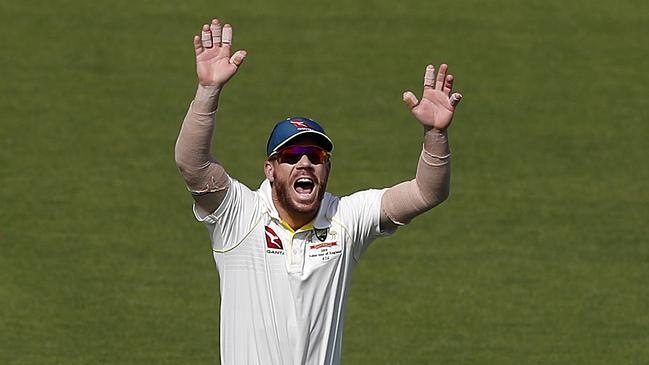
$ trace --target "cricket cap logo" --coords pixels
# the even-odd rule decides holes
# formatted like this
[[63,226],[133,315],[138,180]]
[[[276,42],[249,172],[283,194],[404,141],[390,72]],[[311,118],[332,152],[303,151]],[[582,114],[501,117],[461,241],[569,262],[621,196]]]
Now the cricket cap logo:
[[293,126],[299,130],[308,130],[312,129],[305,121],[298,119],[293,119],[289,121]]
[[283,246],[281,240],[275,232],[270,228],[271,227],[265,226],[265,235],[267,246],[267,248],[272,249],[283,250]]

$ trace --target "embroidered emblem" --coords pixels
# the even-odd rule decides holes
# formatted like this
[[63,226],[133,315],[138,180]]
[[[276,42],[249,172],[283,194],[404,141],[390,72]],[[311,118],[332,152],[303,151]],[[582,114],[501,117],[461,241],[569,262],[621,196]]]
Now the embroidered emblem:
[[314,232],[317,238],[322,242],[324,242],[328,234],[328,228],[320,229],[314,228]]
[[281,240],[278,236],[270,227],[266,226],[265,227],[265,235],[267,246],[270,249],[283,250],[283,246]]
[[333,259],[341,257],[343,249],[342,245],[337,241],[326,242],[316,243],[309,245],[309,249],[307,253],[308,259],[314,262],[324,262],[329,261]]
[[319,249],[324,248],[333,247],[337,246],[337,242],[329,242],[325,243],[322,243],[314,245],[309,247],[309,249]]
[[310,126],[304,121],[303,121],[299,119],[294,119],[290,120],[290,122],[296,129],[301,130],[311,130]]

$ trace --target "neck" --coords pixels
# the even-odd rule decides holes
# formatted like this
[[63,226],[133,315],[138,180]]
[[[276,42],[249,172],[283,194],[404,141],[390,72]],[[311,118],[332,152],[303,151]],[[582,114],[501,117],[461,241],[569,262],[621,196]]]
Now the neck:
[[310,222],[316,217],[317,211],[315,212],[304,213],[300,212],[290,211],[281,205],[280,201],[273,199],[274,205],[278,213],[280,218],[294,230],[297,230]]
[[272,196],[273,203],[277,211],[280,218],[294,230],[297,230],[313,220],[317,214],[318,208],[313,211],[309,211],[303,212],[293,208],[283,203],[281,199],[278,198],[277,192],[273,189]]

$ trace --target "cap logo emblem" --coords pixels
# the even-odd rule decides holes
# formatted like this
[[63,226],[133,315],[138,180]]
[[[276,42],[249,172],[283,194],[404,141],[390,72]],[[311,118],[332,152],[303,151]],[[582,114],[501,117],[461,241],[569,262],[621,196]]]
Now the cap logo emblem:
[[290,122],[293,126],[299,130],[311,130],[312,128],[305,122],[301,120],[297,119],[292,119],[294,120],[290,120]]

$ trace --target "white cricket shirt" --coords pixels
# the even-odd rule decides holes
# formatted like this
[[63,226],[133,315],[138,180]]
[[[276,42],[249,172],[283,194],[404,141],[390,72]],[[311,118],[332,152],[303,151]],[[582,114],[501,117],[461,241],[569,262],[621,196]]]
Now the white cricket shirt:
[[213,255],[220,278],[220,348],[222,365],[284,365],[303,364],[316,365],[340,363],[344,316],[352,270],[369,244],[377,237],[392,232],[380,232],[379,226],[381,198],[385,190],[366,190],[340,198],[325,192],[318,214],[311,223],[295,231],[280,219],[272,201],[270,183],[266,179],[256,192],[230,177],[230,186],[223,202],[213,214],[203,217],[194,210],[197,219],[205,223],[211,236]]

